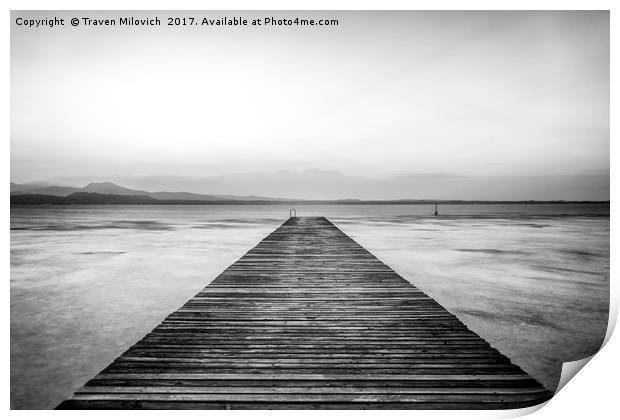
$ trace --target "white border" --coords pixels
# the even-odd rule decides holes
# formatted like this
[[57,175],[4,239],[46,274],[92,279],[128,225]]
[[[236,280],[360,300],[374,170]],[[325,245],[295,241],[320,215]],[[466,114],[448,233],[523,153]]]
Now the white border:
[[[617,56],[618,34],[617,2],[607,1],[552,1],[492,1],[488,0],[466,1],[451,0],[447,1],[386,0],[382,1],[359,0],[355,1],[337,0],[294,1],[276,0],[253,1],[249,0],[189,0],[171,1],[155,0],[147,1],[133,0],[125,1],[117,0],[84,2],[75,0],[45,1],[41,0],[25,1],[8,0],[4,17],[1,22],[4,39],[2,45],[5,62],[1,70],[7,94],[2,104],[4,113],[3,125],[2,158],[4,162],[0,167],[5,179],[1,192],[3,201],[2,212],[6,227],[2,230],[5,257],[2,262],[4,277],[4,287],[2,295],[2,306],[5,316],[2,326],[2,334],[8,341],[10,312],[9,219],[10,221],[8,180],[10,176],[10,86],[9,67],[10,45],[10,10],[184,10],[405,10],[611,10],[611,75],[618,74]],[[531,415],[531,419],[568,418],[612,418],[614,412],[618,414],[615,389],[618,371],[618,362],[615,357],[619,353],[620,345],[617,337],[612,336],[603,351],[599,354],[542,409]],[[372,417],[409,418],[415,416],[425,418],[504,418],[526,413],[533,410],[517,410],[513,412],[492,411],[426,412],[389,411],[377,412],[332,412],[320,411],[294,412],[295,417],[310,418],[314,416],[346,418]],[[195,411],[181,414],[188,418],[224,418],[239,417],[256,419],[271,417],[287,419],[294,413],[284,412],[218,412],[204,413]],[[9,410],[10,386],[9,361],[10,350],[7,342],[2,349],[2,393],[5,403],[5,410]],[[84,413],[38,411],[11,411],[10,415],[16,418],[28,418],[32,416],[65,416],[76,419]],[[145,415],[155,418],[166,418],[181,415],[175,412],[115,412],[113,416],[130,417]],[[610,152],[612,181],[616,173],[613,164],[617,154],[617,138],[616,119],[612,118]],[[610,315],[615,325],[618,309],[618,288],[612,278],[612,294]],[[617,115],[618,84],[612,75],[611,86],[611,116]],[[612,205],[611,228],[611,252],[617,248],[615,220],[618,214]],[[97,418],[106,418],[111,412],[92,412],[87,415]],[[612,257],[610,271],[615,272],[617,264]],[[612,182],[611,201],[616,198]]]

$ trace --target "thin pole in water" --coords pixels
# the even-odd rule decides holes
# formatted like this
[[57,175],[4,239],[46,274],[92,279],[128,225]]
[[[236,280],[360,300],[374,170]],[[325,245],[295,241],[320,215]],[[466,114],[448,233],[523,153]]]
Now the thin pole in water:
[[438,214],[438,205],[439,204],[435,203],[435,210],[434,215],[437,216]]

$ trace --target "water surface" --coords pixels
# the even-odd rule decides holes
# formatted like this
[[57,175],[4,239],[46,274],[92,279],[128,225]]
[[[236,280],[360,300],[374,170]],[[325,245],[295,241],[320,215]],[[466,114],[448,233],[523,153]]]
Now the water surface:
[[[36,206],[11,209],[11,408],[53,408],[205,286],[287,218],[289,207],[280,205],[201,206]],[[450,310],[470,327],[550,389],[556,388],[561,362],[589,356],[599,348],[605,334],[609,302],[609,204],[556,205],[440,205],[440,216],[434,217],[432,205],[321,205],[297,206],[299,216],[325,216],[388,265]]]

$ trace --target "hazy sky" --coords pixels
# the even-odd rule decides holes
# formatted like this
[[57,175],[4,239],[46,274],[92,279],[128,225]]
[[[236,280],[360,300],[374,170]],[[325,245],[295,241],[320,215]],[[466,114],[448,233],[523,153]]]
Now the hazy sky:
[[[364,177],[425,174],[510,179],[553,177],[555,196],[566,197],[576,176],[598,177],[603,183],[595,185],[608,199],[609,145],[609,15],[605,12],[298,12],[288,16],[339,18],[338,27],[289,28],[167,27],[165,18],[180,13],[110,12],[17,12],[12,14],[11,45],[11,178],[18,182],[42,180],[110,180],[172,176],[194,178],[225,174],[317,169]],[[156,16],[162,20],[162,27],[87,27],[27,28],[15,25],[15,18]],[[237,12],[182,12],[182,16],[234,16]],[[279,15],[267,12],[244,13],[248,19]],[[411,190],[395,195],[416,196]]]

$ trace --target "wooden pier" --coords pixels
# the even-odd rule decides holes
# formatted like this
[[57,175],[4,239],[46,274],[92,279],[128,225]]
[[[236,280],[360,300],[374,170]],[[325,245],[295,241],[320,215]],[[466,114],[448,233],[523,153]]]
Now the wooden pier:
[[58,407],[62,409],[483,409],[521,408],[538,404],[549,399],[552,394],[431,298],[404,279],[323,217],[292,217],[227,269],[211,283]]

